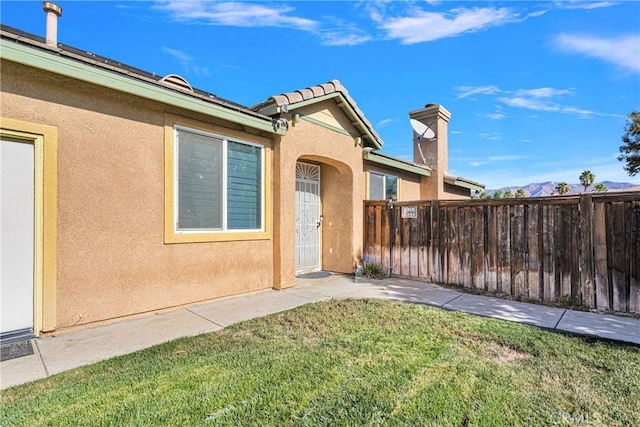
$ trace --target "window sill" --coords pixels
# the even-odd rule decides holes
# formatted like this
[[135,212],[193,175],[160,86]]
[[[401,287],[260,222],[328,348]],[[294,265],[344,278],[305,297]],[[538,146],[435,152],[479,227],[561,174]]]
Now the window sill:
[[244,241],[267,240],[271,240],[271,234],[268,232],[223,232],[201,233],[172,233],[165,233],[164,243],[167,244],[194,243],[219,242],[232,241]]

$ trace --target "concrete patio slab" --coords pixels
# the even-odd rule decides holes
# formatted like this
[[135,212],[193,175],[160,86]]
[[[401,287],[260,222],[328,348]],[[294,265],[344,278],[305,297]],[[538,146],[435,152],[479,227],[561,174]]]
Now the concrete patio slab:
[[4,361],[0,363],[0,389],[7,388],[12,386],[45,378],[47,374],[42,363],[41,357],[36,345],[34,343],[34,354],[32,355]]
[[390,299],[407,301],[441,307],[451,302],[462,295],[463,293],[453,290],[441,287],[434,284],[411,281],[388,281],[387,288]]
[[287,289],[287,291],[296,292],[301,295],[320,295],[325,298],[332,298],[344,296],[354,292],[360,292],[363,287],[361,283],[356,283],[353,277],[349,276],[335,274],[323,279],[297,279],[297,283],[295,287]]
[[176,339],[181,337],[192,336],[221,329],[220,325],[202,318],[186,309],[179,309],[174,311],[142,317],[137,319],[127,320],[94,328],[90,328],[37,340],[39,350],[49,375],[92,363],[109,358],[134,352],[158,344]]
[[219,300],[135,319],[126,319],[117,323],[34,339],[34,355],[8,360],[0,363],[0,389],[28,382],[70,369],[139,350],[174,339],[214,331],[238,322],[294,308],[308,303],[337,298],[381,298],[432,305],[447,309],[585,335],[594,336],[640,345],[640,319],[581,312],[469,294],[423,282],[401,279],[368,280],[340,274],[331,274],[320,277],[297,278],[295,287],[280,291],[271,290]]
[[444,308],[483,316],[543,327],[553,329],[560,320],[565,310],[563,309],[519,302],[472,294],[464,294],[444,306]]
[[310,299],[291,293],[270,290],[253,294],[234,297],[202,305],[190,307],[189,310],[201,317],[224,327],[243,321],[291,309],[311,302]]
[[589,336],[598,337],[619,341],[632,343],[640,345],[640,319],[594,313],[567,310],[558,324],[557,329],[563,331]]

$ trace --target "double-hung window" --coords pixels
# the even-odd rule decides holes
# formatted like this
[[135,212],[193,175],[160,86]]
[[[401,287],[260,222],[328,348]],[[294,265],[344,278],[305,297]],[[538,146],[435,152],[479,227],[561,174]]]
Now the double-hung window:
[[174,162],[174,197],[175,233],[253,232],[264,231],[264,147],[261,145],[182,127],[175,127]]
[[390,199],[394,200],[398,200],[398,177],[391,175],[370,172],[369,181],[369,200],[386,200]]

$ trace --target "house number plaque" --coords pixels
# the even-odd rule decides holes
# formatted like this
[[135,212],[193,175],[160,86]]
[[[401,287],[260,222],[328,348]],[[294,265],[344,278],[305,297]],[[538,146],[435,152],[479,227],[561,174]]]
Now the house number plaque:
[[403,219],[406,218],[412,219],[417,218],[418,215],[418,211],[417,206],[403,206],[401,212],[401,216]]

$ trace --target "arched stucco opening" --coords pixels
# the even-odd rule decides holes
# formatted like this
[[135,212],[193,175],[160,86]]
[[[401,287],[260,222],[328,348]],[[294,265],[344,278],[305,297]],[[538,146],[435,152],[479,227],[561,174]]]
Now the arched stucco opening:
[[297,163],[316,165],[320,168],[320,208],[321,222],[318,228],[319,236],[319,248],[320,260],[319,269],[336,272],[349,273],[353,271],[353,265],[354,237],[354,207],[352,202],[354,189],[354,173],[350,166],[334,159],[316,155],[304,155],[297,158]]

